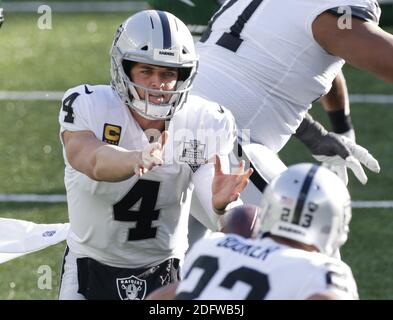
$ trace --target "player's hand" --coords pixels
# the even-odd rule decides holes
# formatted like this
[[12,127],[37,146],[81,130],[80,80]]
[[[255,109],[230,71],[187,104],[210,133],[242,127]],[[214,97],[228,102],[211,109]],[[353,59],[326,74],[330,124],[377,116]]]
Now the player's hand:
[[[345,166],[339,165],[330,164],[326,162],[325,161],[322,165],[332,171],[336,174],[347,184],[348,180],[348,176],[347,171]],[[337,135],[342,136],[344,136],[350,139],[351,141],[356,142],[356,137],[355,132],[353,128],[352,128],[347,131],[343,133],[337,133]]]
[[338,134],[338,135],[343,136],[344,136],[350,139],[351,141],[356,142],[356,136],[355,132],[353,128],[352,128],[347,131],[343,133]]
[[220,159],[218,155],[215,155],[215,173],[214,178],[212,184],[212,203],[213,207],[217,213],[221,211],[225,210],[228,204],[238,199],[241,193],[247,185],[249,181],[249,178],[253,172],[253,169],[249,168],[248,170],[244,171],[245,163],[242,159],[239,164],[239,167],[232,173],[226,174],[222,171]]
[[362,164],[372,171],[377,173],[381,170],[378,161],[363,147],[357,144],[349,138],[332,133],[328,133],[321,142],[325,154],[313,155],[317,160],[323,162],[325,166],[333,166],[334,170],[341,179],[342,179],[346,185],[348,181],[347,167],[351,169],[356,177],[362,184],[366,184],[368,179],[362,166]]
[[164,163],[163,159],[163,155],[165,144],[168,139],[168,131],[163,131],[158,141],[159,142],[154,142],[149,144],[141,151],[140,155],[139,164],[135,167],[134,172],[136,175],[140,176],[144,174],[153,168],[153,167],[162,165]]

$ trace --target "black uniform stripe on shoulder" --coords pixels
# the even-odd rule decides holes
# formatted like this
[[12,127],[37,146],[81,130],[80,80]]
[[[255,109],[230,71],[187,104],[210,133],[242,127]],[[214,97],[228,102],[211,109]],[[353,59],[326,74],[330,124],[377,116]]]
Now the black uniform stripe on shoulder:
[[293,224],[299,224],[300,220],[301,214],[303,210],[307,196],[311,186],[311,184],[315,175],[316,171],[318,170],[318,166],[314,165],[313,165],[309,171],[304,181],[300,191],[298,199],[296,205],[292,221]]
[[164,49],[168,49],[171,48],[171,31],[169,21],[167,16],[165,12],[161,11],[157,11],[159,15],[160,20],[162,25],[163,35],[163,47]]
[[260,175],[258,171],[255,167],[252,162],[248,157],[246,153],[243,153],[242,147],[241,146],[239,142],[238,144],[238,150],[237,154],[235,151],[235,154],[238,160],[245,159],[246,159],[246,161],[250,163],[250,168],[252,168],[253,172],[251,176],[250,175],[250,180],[257,188],[262,194],[267,185],[268,184],[266,180]]
[[333,14],[336,16],[341,16],[345,14],[351,13],[351,17],[356,18],[369,22],[379,23],[379,14],[373,11],[368,8],[355,6],[340,6],[342,7],[337,7],[329,9],[328,12]]
[[217,18],[221,15],[229,8],[238,1],[236,0],[230,0],[216,12],[210,20],[205,31],[199,41],[201,42],[205,42],[209,37],[212,31],[212,26]]

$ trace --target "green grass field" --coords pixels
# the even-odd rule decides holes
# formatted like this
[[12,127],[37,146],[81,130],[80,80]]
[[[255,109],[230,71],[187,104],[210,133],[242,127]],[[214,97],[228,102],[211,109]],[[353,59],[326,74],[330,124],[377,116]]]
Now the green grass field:
[[[10,13],[4,26],[0,31],[0,90],[28,91],[33,90],[64,91],[68,88],[83,83],[97,84],[109,82],[109,50],[115,29],[129,13],[109,14],[54,14],[52,19],[53,29],[49,31],[36,28],[39,15],[17,14]],[[0,101],[0,149],[2,153],[0,160],[0,193],[29,193],[52,194],[64,193],[63,176],[63,164],[60,144],[58,138],[58,125],[57,118],[60,105],[56,102],[28,101]],[[351,265],[359,287],[360,297],[364,299],[393,299],[393,277],[390,272],[393,262],[393,209],[355,209],[348,242],[342,251],[343,259]],[[390,105],[352,104],[353,120],[357,130],[357,140],[380,160],[381,174],[368,173],[369,181],[365,187],[359,184],[350,173],[350,189],[354,200],[393,200],[393,149],[389,146],[393,140],[393,109]],[[64,244],[60,244],[48,249],[0,265],[0,299],[56,299],[58,291],[60,270]],[[17,218],[44,223],[67,222],[66,204],[22,204],[0,203],[0,217]],[[344,70],[351,93],[393,94],[393,86],[376,79],[371,75],[346,66]],[[292,140],[279,155],[288,164],[304,161],[314,161],[298,141]],[[38,290],[37,283],[40,275],[36,272],[41,265],[48,265],[52,271],[52,290]],[[315,104],[312,114],[327,125],[326,117],[320,106]]]

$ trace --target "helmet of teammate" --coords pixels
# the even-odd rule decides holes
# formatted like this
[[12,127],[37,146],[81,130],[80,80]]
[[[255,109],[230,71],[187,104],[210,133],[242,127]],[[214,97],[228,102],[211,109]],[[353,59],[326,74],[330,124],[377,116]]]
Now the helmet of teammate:
[[349,193],[345,185],[338,176],[326,168],[306,163],[291,166],[269,184],[265,190],[261,204],[260,228],[257,233],[262,236],[268,233],[314,246],[322,253],[332,255],[346,242],[349,229],[349,224],[351,217],[351,201]]
[[[192,36],[183,22],[170,13],[162,11],[146,10],[135,14],[129,18],[118,28],[110,51],[111,59],[111,85],[123,102],[145,118],[155,120],[161,120],[170,119],[183,105],[191,88],[193,79],[196,73],[198,61]],[[177,68],[179,76],[174,90],[164,92],[171,95],[169,102],[162,104],[156,104],[149,102],[149,95],[162,94],[161,90],[148,88],[134,83],[129,77],[129,66],[137,62],[159,66]],[[138,95],[136,88],[144,91],[146,95],[143,99]]]

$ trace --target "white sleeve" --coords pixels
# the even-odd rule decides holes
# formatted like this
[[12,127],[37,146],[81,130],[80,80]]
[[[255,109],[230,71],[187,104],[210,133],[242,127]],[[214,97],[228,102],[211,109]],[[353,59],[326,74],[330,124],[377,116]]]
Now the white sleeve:
[[66,130],[71,131],[81,131],[88,130],[93,131],[89,119],[91,119],[89,109],[89,103],[86,98],[86,95],[82,94],[81,87],[76,87],[68,90],[64,95],[62,100],[62,104],[59,115],[59,120],[61,133]]
[[333,14],[338,15],[348,15],[362,20],[379,24],[380,14],[381,16],[381,11],[377,1],[373,0],[343,0],[327,1],[321,2],[316,5],[314,0],[310,0],[313,9],[307,17],[306,17],[305,21],[306,31],[313,40],[312,24],[318,15],[322,14],[323,12],[328,11]]

